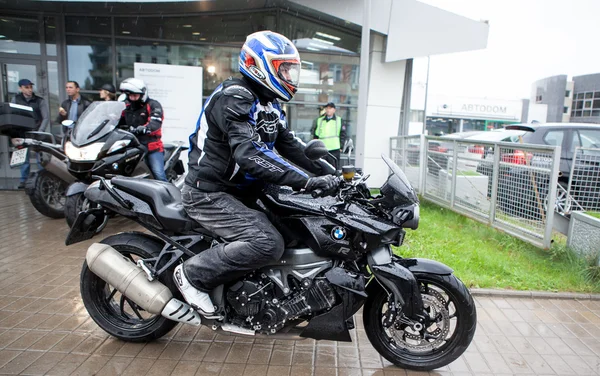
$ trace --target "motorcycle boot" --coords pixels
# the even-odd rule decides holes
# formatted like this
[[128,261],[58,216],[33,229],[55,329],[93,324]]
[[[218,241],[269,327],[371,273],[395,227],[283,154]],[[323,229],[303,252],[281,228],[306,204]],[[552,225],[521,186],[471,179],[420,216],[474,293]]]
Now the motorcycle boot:
[[174,271],[174,279],[176,284],[186,301],[203,315],[210,315],[214,314],[214,306],[208,293],[200,291],[193,287],[186,277],[183,271],[183,264],[179,264]]

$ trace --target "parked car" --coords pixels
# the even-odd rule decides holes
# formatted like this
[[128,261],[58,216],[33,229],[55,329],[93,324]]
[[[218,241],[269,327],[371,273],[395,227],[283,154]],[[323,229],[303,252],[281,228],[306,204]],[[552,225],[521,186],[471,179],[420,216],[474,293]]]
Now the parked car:
[[[572,123],[547,123],[545,124],[522,124],[505,126],[507,130],[525,131],[523,142],[529,144],[561,146],[558,182],[560,186],[557,192],[557,199],[554,205],[554,209],[561,214],[568,214],[569,210],[567,203],[567,190],[572,168],[574,167],[574,180],[571,184],[571,196],[576,201],[584,203],[596,203],[600,201],[600,185],[597,180],[600,175],[600,125]],[[498,201],[503,211],[523,217],[537,219],[541,218],[540,201],[543,201],[545,210],[547,205],[548,181],[545,176],[519,166],[528,165],[536,167],[548,167],[552,160],[544,156],[522,151],[516,147],[512,152],[502,154],[503,161],[510,163],[510,167],[501,169],[498,184]],[[598,151],[586,151],[589,155],[582,161],[573,166],[575,153],[577,147],[598,148]],[[586,177],[587,181],[581,181],[581,177]]]

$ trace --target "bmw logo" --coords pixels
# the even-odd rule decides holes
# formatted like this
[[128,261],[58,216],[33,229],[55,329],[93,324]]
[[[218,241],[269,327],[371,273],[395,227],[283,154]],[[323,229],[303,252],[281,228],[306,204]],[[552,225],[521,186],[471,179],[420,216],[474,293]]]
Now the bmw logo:
[[334,227],[331,232],[331,237],[335,240],[342,240],[346,238],[347,232],[345,228],[341,227]]

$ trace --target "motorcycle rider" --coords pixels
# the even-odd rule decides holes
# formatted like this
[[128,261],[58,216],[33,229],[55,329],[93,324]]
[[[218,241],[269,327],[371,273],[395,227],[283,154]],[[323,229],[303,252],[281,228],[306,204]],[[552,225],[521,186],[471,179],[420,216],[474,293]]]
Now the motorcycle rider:
[[[331,174],[336,170],[323,160],[311,161],[303,154],[304,144],[292,134],[287,127],[285,115],[278,100],[289,102],[297,91],[300,72],[300,58],[296,47],[285,36],[269,31],[261,31],[249,35],[240,53],[239,66],[242,78],[229,78],[216,88],[204,105],[194,133],[190,137],[189,170],[182,192],[183,205],[188,215],[208,230],[227,241],[200,253],[175,268],[174,279],[183,296],[194,308],[207,315],[214,313],[214,308],[208,293],[217,286],[236,279],[281,257],[284,250],[284,240],[263,212],[249,208],[242,202],[256,202],[257,192],[265,183],[290,186],[296,190],[304,189],[309,192],[320,188],[326,194],[333,193],[338,183]],[[318,176],[310,177],[303,171],[287,162],[273,151],[274,147],[285,157],[303,169]]]
[[166,175],[164,169],[164,148],[161,140],[162,134],[162,123],[164,119],[162,107],[159,102],[148,97],[147,89],[145,83],[141,79],[131,78],[123,80],[120,86],[120,91],[126,94],[126,107],[121,114],[121,118],[118,124],[121,127],[126,126],[132,133],[136,134],[138,139],[142,145],[146,146],[148,150],[147,158],[147,162],[156,180],[167,181]]

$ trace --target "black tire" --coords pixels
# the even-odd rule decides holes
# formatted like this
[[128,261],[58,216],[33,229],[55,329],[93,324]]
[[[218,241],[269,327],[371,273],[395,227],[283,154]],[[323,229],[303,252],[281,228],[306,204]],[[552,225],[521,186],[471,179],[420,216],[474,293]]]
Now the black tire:
[[436,340],[429,339],[434,342],[409,340],[420,344],[431,345],[432,349],[422,348],[409,349],[405,346],[407,342],[397,341],[397,337],[393,338],[392,330],[384,327],[382,321],[382,314],[387,305],[387,293],[379,287],[375,293],[370,293],[365,304],[363,315],[364,326],[368,338],[376,350],[389,361],[398,366],[404,368],[422,371],[427,371],[446,366],[458,358],[466,350],[473,338],[476,328],[476,309],[472,297],[463,283],[453,275],[444,276],[428,274],[415,274],[422,293],[426,309],[430,315],[435,312],[436,304],[440,304],[437,308],[445,307],[434,316],[445,320],[442,325],[434,323],[425,326],[424,331],[435,327],[444,336],[440,336],[439,347]]
[[[92,319],[104,330],[109,334],[123,341],[136,342],[146,342],[160,338],[174,328],[179,323],[167,319],[163,316],[150,314],[125,298],[118,291],[112,295],[112,288],[88,269],[87,262],[83,263],[80,281],[80,291],[84,305]],[[141,233],[121,233],[104,239],[101,243],[110,245],[117,251],[134,259],[135,257],[144,258],[157,257],[164,245],[160,240]],[[167,270],[159,280],[171,290],[176,298],[180,296],[172,278],[172,270]],[[125,312],[125,304],[129,304],[129,310],[133,313],[137,309],[141,319],[129,312]]]
[[65,204],[65,218],[67,223],[70,229],[72,227],[83,205],[84,198],[83,193],[78,193],[73,195],[66,197]]
[[[89,209],[91,207],[100,207],[94,203],[90,203],[85,197],[83,192],[69,196],[67,196],[65,202],[65,218],[69,228],[73,228],[72,227],[78,215],[81,211]],[[96,233],[100,233],[105,227],[108,221],[108,215],[105,215],[103,223],[100,225],[96,231]]]
[[63,181],[51,173],[45,170],[41,170],[34,176],[30,177],[33,181],[33,186],[28,191],[31,203],[37,211],[46,216],[52,218],[63,218],[64,216],[65,195],[67,188],[67,183]]

